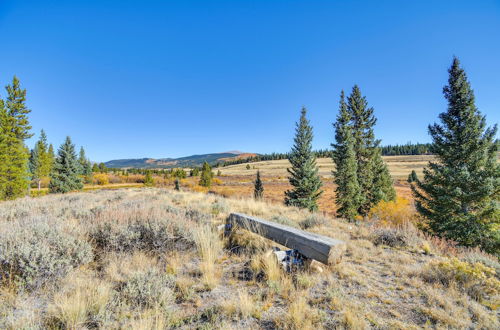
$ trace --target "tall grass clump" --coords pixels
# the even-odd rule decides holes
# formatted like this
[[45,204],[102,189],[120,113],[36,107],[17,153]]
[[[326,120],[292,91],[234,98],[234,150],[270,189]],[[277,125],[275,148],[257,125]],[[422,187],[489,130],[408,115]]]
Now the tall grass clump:
[[78,239],[64,232],[57,225],[49,223],[41,219],[33,219],[33,222],[13,223],[0,229],[0,277],[2,281],[9,281],[26,288],[33,289],[40,287],[47,282],[66,275],[71,269],[94,260],[91,246],[86,242]]
[[222,251],[223,245],[216,231],[208,225],[202,225],[194,230],[193,235],[201,259],[200,268],[202,275],[203,282],[205,286],[211,289],[215,287],[219,282],[220,274],[216,264],[219,257]]

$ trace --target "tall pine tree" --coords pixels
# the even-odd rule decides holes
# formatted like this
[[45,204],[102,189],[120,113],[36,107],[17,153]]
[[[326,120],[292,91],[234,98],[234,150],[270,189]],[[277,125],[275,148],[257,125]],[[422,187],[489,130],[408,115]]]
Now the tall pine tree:
[[348,111],[343,90],[341,93],[339,111],[336,122],[334,123],[335,133],[335,144],[332,144],[333,150],[332,156],[335,167],[333,174],[336,187],[336,194],[337,216],[345,218],[349,220],[354,220],[358,214],[358,210],[363,202],[357,176],[357,168],[356,155],[354,151],[354,141],[351,123],[351,116]]
[[310,124],[306,117],[307,108],[303,107],[301,111],[301,116],[299,121],[296,125],[296,134],[294,139],[294,143],[289,158],[292,168],[288,168],[289,178],[289,182],[294,188],[285,192],[285,205],[308,209],[312,211],[318,210],[317,201],[322,193],[320,189],[322,185],[316,165],[316,159],[312,151],[312,146],[313,132]]
[[58,150],[58,153],[51,176],[49,187],[51,193],[66,193],[71,191],[83,189],[83,184],[80,175],[80,166],[75,151],[75,147],[72,143],[70,137],[68,136],[65,141]]
[[264,189],[262,181],[260,175],[260,171],[257,171],[255,183],[254,181],[254,199],[259,200],[261,200],[263,197]]
[[6,86],[7,94],[6,101],[1,103],[0,110],[0,160],[2,164],[0,167],[0,199],[13,199],[24,195],[27,193],[29,182],[29,170],[28,165],[29,155],[29,151],[24,142],[28,138],[32,136],[30,132],[31,127],[28,120],[28,115],[31,111],[26,106],[26,89],[21,89],[19,79],[14,76],[11,85]]
[[209,164],[205,161],[202,167],[199,183],[199,185],[205,187],[209,188],[211,186],[212,182],[213,175],[212,170]]
[[29,162],[29,166],[32,177],[32,180],[36,182],[39,191],[41,187],[41,182],[42,178],[49,176],[53,165],[49,152],[49,148],[47,142],[47,138],[43,129],[40,135],[40,139],[36,143],[34,147],[31,151]]
[[352,119],[352,123],[354,143],[354,151],[356,156],[357,168],[357,177],[363,199],[358,209],[358,213],[363,216],[367,216],[371,208],[381,200],[391,200],[395,198],[395,194],[391,179],[388,170],[381,157],[381,152],[379,146],[381,140],[376,140],[373,128],[376,123],[376,119],[374,115],[374,109],[368,106],[367,100],[361,93],[359,88],[356,84],[352,90],[351,94],[348,98],[348,103],[347,107]]
[[447,111],[440,114],[441,124],[429,125],[429,132],[433,140],[431,151],[436,157],[437,162],[430,162],[424,170],[423,180],[417,180],[413,188],[417,209],[426,219],[429,231],[435,234],[454,240],[465,246],[478,246],[492,253],[500,255],[500,209],[499,205],[500,187],[500,167],[497,162],[498,143],[495,139],[497,127],[487,128],[485,117],[476,109],[474,94],[465,72],[461,67],[458,59],[454,58],[449,71],[448,85],[444,87],[443,92],[448,104]]
[[82,146],[80,149],[78,161],[80,165],[80,174],[83,176],[86,183],[90,183],[92,180],[92,165],[89,159],[87,159],[84,148]]

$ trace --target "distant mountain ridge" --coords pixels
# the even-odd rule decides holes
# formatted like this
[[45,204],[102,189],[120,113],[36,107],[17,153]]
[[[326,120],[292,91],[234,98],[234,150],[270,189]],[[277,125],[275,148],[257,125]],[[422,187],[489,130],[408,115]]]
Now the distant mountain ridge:
[[227,152],[206,154],[194,155],[177,158],[162,158],[158,159],[150,158],[128,159],[123,159],[111,160],[104,163],[108,168],[167,168],[192,167],[201,166],[205,161],[212,165],[221,162],[256,156],[258,154],[250,153],[245,153],[238,151],[229,151]]

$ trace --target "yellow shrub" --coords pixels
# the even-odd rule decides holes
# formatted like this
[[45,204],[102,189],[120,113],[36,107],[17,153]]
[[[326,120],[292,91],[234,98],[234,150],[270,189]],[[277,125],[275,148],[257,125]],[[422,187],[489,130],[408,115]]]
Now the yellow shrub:
[[488,305],[497,305],[500,293],[500,282],[496,277],[496,273],[494,269],[486,266],[482,263],[478,262],[472,264],[467,262],[461,261],[456,258],[442,260],[432,261],[423,269],[422,276],[427,282],[437,282],[447,286],[454,285],[464,290],[473,298],[479,301],[488,303]]
[[377,220],[383,225],[392,226],[401,226],[406,224],[415,220],[415,212],[411,205],[409,200],[405,198],[401,197],[397,197],[395,201],[382,201],[372,208],[370,212],[370,218]]
[[221,179],[217,178],[213,178],[212,180],[212,184],[215,185],[222,185],[223,183]]
[[191,189],[196,192],[201,192],[205,193],[209,190],[208,189],[207,187],[203,187],[198,185],[194,185]]
[[101,173],[97,173],[93,175],[93,183],[99,185],[105,185],[109,184],[109,179],[107,174]]

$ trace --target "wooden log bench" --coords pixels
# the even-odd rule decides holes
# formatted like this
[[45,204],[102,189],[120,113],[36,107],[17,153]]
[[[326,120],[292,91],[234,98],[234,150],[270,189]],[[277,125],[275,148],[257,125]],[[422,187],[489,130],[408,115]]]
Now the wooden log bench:
[[265,220],[239,213],[231,213],[227,219],[227,224],[229,228],[239,227],[250,231],[291,249],[294,249],[307,258],[316,260],[327,265],[339,263],[346,249],[346,245],[344,241],[339,240],[324,236],[308,232],[292,227]]

